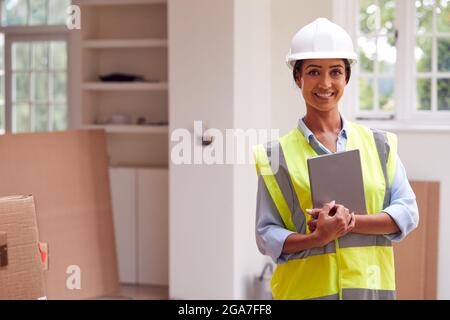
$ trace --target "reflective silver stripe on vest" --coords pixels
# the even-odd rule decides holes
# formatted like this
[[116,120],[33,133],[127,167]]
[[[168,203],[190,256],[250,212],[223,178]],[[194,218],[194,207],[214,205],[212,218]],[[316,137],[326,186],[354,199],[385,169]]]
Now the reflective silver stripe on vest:
[[396,292],[389,290],[376,290],[357,288],[353,288],[349,289],[344,288],[342,291],[343,300],[396,300]]
[[[305,234],[306,232],[306,222],[304,216],[302,212],[290,178],[288,170],[283,151],[278,141],[271,141],[265,146],[268,159],[274,173],[275,179],[279,186],[285,200],[291,211],[292,217],[292,221],[296,227],[298,233]],[[273,159],[273,156],[278,156],[278,159]],[[278,160],[277,164],[274,160]]]
[[381,246],[392,246],[392,242],[387,238],[383,235],[375,235],[355,233],[349,233],[339,239],[339,247],[342,248],[358,247]]
[[320,297],[309,299],[306,300],[339,300],[339,296],[338,294],[334,294],[332,295],[331,295]]
[[390,196],[391,190],[389,185],[389,181],[387,171],[387,162],[389,155],[390,149],[386,132],[381,131],[376,129],[371,129],[373,133],[374,138],[378,153],[380,160],[385,181],[385,195],[383,203],[383,209],[387,207],[390,203]]
[[[292,215],[292,221],[297,228],[297,232],[301,234],[306,234],[306,220],[301,208],[291,180],[283,151],[279,142],[277,141],[273,141],[265,145],[267,156],[273,172],[275,173],[274,176],[287,203],[290,208]],[[336,252],[335,242],[333,241],[325,246],[316,248],[309,249],[293,254],[284,254],[286,260],[303,259],[312,256],[322,255]],[[274,163],[272,156],[275,156],[278,155],[278,169]]]

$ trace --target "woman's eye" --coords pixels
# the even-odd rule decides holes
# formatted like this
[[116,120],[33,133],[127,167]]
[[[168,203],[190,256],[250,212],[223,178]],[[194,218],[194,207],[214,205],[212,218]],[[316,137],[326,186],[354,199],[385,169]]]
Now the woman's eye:
[[333,75],[331,76],[338,76],[342,74],[342,71],[337,69],[336,70],[332,70],[331,74]]
[[319,73],[317,70],[312,70],[307,73],[312,76],[316,76],[320,74]]

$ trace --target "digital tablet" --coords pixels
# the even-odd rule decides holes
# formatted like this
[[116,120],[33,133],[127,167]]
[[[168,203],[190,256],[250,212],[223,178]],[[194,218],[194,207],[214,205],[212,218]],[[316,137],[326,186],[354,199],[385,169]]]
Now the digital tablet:
[[313,208],[320,208],[326,203],[335,200],[337,204],[342,204],[352,212],[359,213],[366,213],[366,205],[360,155],[359,150],[352,150],[314,157],[307,160],[311,193],[312,195]]

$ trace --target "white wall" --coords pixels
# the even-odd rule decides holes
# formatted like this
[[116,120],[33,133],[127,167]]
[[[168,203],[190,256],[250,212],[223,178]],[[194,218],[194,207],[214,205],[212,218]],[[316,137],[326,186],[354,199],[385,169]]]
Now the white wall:
[[[169,204],[170,218],[169,222],[170,254],[169,292],[170,298],[191,299],[231,299],[234,293],[233,280],[234,259],[233,254],[233,195],[231,191],[233,187],[233,168],[229,166],[183,165],[174,165],[170,161],[170,177],[169,181],[170,197]],[[168,4],[169,28],[169,67],[170,94],[169,98],[170,110],[169,115],[170,131],[179,128],[193,129],[194,120],[204,120],[207,126],[223,129],[231,126],[233,118],[233,6],[230,0],[170,0]]]
[[438,299],[450,299],[450,276],[447,271],[450,270],[450,234],[449,230],[450,222],[450,217],[447,213],[447,201],[450,197],[450,129],[449,132],[435,133],[437,132],[407,132],[397,131],[399,142],[399,155],[405,166],[409,180],[440,181],[440,206],[439,219],[438,263]]
[[[225,134],[225,129],[269,128],[270,122],[270,0],[170,0],[169,5],[169,31],[170,131],[180,128],[192,129],[194,120],[202,120],[210,128],[217,128]],[[262,269],[264,259],[257,251],[254,234],[254,222],[256,203],[256,170],[250,165],[176,165],[170,162],[170,257],[169,294],[171,298],[190,299],[238,299],[252,298],[251,285],[253,279]]]
[[272,128],[280,129],[280,135],[285,134],[297,125],[297,121],[305,112],[305,105],[299,89],[296,86],[292,76],[292,71],[286,66],[285,59],[287,53],[290,47],[291,39],[300,28],[319,17],[325,17],[331,19],[332,15],[332,0],[316,0],[312,1],[302,0],[272,0]]
[[[271,5],[271,0],[235,0],[234,17],[235,32],[234,55],[234,128],[251,129],[270,128],[271,102],[271,68],[270,64],[271,50],[271,17],[270,13]],[[234,240],[235,264],[235,297],[239,299],[254,298],[252,290],[253,281],[256,275],[261,272],[265,259],[257,250],[254,233],[255,219],[257,175],[254,165],[240,165],[234,166],[234,182],[233,186],[234,204],[234,228],[235,236]]]

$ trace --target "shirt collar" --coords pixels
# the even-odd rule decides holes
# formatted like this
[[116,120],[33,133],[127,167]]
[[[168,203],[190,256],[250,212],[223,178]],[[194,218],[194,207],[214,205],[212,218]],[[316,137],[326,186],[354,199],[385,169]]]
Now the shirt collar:
[[[302,133],[309,142],[311,137],[311,136],[315,138],[315,137],[311,130],[308,128],[304,122],[303,117],[299,119],[298,124],[298,128]],[[345,138],[347,138],[347,132],[348,132],[347,122],[341,113],[340,116],[342,123],[342,128],[340,132],[339,131],[339,136],[341,136]]]

